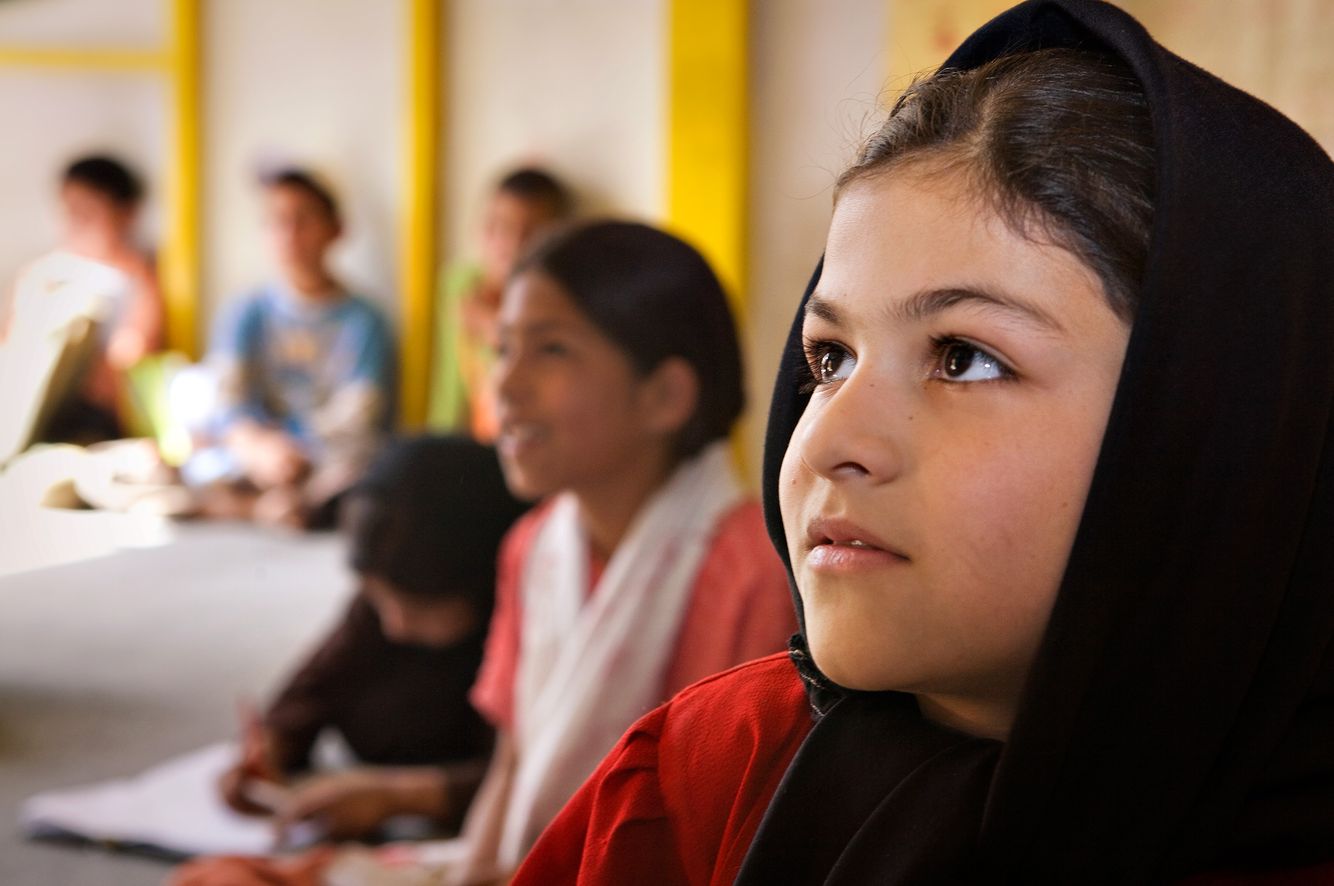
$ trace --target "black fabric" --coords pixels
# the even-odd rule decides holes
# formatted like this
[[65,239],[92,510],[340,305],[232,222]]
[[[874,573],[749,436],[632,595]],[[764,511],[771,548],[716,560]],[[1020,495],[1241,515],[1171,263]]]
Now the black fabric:
[[486,625],[448,648],[429,648],[396,643],[384,635],[374,607],[359,593],[352,600],[342,620],[288,682],[270,707],[265,722],[274,736],[276,757],[284,771],[301,771],[311,766],[310,752],[323,729],[336,729],[359,760],[368,764],[396,766],[445,764],[485,757],[492,747],[492,730],[468,702],[468,694],[482,660]]
[[[792,766],[784,776],[749,853],[741,881],[749,883],[818,883],[826,880],[850,883],[929,883],[965,879],[982,812],[981,806],[954,808],[938,801],[941,796],[975,796],[987,788],[1000,748],[999,742],[970,737],[932,724],[919,716],[913,697],[891,693],[849,693],[818,719],[799,752],[805,760],[820,761],[820,765]],[[897,843],[906,838],[927,847],[927,851],[899,852]],[[893,753],[876,762],[866,759],[872,748],[893,748]],[[792,815],[793,809],[820,810],[818,815]],[[900,840],[885,840],[887,834],[897,835]]]
[[[1334,165],[1309,137],[1279,113],[1164,50],[1127,14],[1095,0],[1031,0],[1000,16],[968,39],[946,65],[967,70],[1010,51],[1057,46],[1109,49],[1129,63],[1149,98],[1157,156],[1157,204],[1142,298],[1086,508],[1048,628],[1008,742],[959,742],[949,730],[901,726],[908,699],[873,701],[830,685],[809,662],[798,661],[818,717],[754,841],[738,883],[774,882],[771,861],[800,824],[828,821],[818,837],[831,842],[802,883],[1156,883],[1192,872],[1244,867],[1276,868],[1334,859],[1334,461],[1330,433],[1334,380]],[[788,560],[777,502],[778,466],[806,402],[794,380],[801,364],[800,311],[775,386],[764,460],[765,507],[771,538]],[[944,852],[958,867],[932,867]],[[918,770],[923,759],[949,763]]]
[[125,430],[115,412],[79,396],[74,396],[62,403],[53,414],[40,434],[41,442],[68,443],[85,446],[100,442],[122,439],[126,436]]

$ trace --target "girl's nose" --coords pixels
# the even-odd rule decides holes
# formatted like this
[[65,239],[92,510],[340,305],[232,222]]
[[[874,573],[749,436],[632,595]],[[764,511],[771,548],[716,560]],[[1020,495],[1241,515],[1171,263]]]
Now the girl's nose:
[[882,380],[878,382],[868,375],[855,373],[832,392],[815,392],[797,431],[795,441],[799,456],[811,471],[834,482],[860,482],[874,485],[891,481],[902,473],[908,443],[907,434],[912,418],[906,411],[906,398],[890,392],[892,385]]
[[495,363],[491,378],[491,383],[494,389],[498,400],[502,402],[512,403],[519,399],[525,385],[526,369],[523,361],[516,355],[500,355]]

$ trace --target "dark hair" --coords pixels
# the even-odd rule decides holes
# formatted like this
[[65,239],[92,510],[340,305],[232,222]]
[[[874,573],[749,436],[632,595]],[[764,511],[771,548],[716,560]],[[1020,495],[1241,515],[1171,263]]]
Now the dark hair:
[[495,189],[497,193],[507,193],[524,200],[544,204],[550,211],[553,217],[558,219],[567,217],[571,214],[573,202],[569,191],[554,175],[542,169],[534,167],[526,167],[509,172],[500,180]]
[[503,535],[526,507],[508,493],[494,449],[461,437],[424,436],[400,440],[386,448],[347,497],[344,514],[350,534],[350,565],[357,573],[375,575],[389,582],[398,593],[419,598],[463,597],[473,602],[483,614],[490,611],[496,578],[497,551]]
[[676,441],[676,453],[681,459],[696,454],[712,441],[726,437],[744,407],[743,368],[734,320],[721,284],[705,259],[694,248],[675,237],[644,224],[604,221],[566,228],[542,242],[516,265],[514,276],[533,269],[547,274],[563,288],[583,311],[611,340],[624,350],[641,373],[650,373],[669,357],[681,357],[691,366],[699,382],[699,400],[696,410]]
[[76,159],[67,166],[62,176],[62,182],[66,184],[78,184],[105,196],[118,205],[124,207],[133,207],[143,199],[144,187],[139,177],[124,164],[113,157],[102,155],[91,155]]
[[284,187],[299,190],[317,202],[329,219],[336,224],[340,222],[341,217],[338,202],[330,187],[324,183],[315,174],[300,168],[290,167],[263,174],[260,179],[262,186],[269,190]]
[[840,176],[838,187],[908,162],[927,161],[969,173],[1007,223],[1027,236],[1039,231],[1077,256],[1099,276],[1110,305],[1126,321],[1134,315],[1147,256],[1155,192],[1152,128],[1143,89],[1128,67],[1114,56],[1083,50],[1048,49],[1004,55],[972,70],[943,69],[912,86],[898,99],[889,118],[863,148],[855,164]]

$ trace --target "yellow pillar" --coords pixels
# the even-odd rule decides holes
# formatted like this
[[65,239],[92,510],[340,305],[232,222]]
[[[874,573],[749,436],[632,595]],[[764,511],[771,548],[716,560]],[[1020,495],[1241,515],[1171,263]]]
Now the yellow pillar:
[[[739,328],[746,326],[746,268],[748,228],[748,0],[669,0],[669,118],[668,123],[667,228],[697,247],[712,264],[729,296]],[[743,434],[738,430],[733,437],[734,457],[743,476],[749,474]]]
[[141,72],[160,73],[167,64],[164,53],[154,50],[137,50],[48,47],[0,46],[0,67],[30,67],[63,70],[92,70],[114,72]]
[[408,0],[407,104],[403,137],[405,155],[402,185],[401,257],[401,399],[403,423],[411,427],[423,425],[427,409],[437,265],[439,124],[440,118],[441,78],[440,54],[442,13],[441,0]]
[[717,270],[732,299],[739,321],[744,318],[747,250],[748,132],[747,73],[748,65],[748,0],[670,0],[670,43],[667,226],[701,250]]
[[171,27],[171,44],[168,57],[171,112],[165,196],[164,235],[160,257],[160,270],[167,314],[167,339],[169,347],[195,357],[199,351],[200,244],[201,232],[200,200],[201,108],[200,83],[200,0],[167,0]]

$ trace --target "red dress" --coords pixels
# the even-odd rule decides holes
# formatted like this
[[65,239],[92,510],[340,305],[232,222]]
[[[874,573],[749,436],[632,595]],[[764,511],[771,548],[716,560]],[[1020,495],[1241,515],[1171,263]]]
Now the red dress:
[[635,723],[542,836],[514,878],[510,886],[538,886],[542,884],[732,884],[773,792],[812,723],[801,681],[785,653],[749,662],[695,684]]
[[[656,886],[722,886],[733,883],[771,797],[812,723],[803,687],[786,653],[749,662],[691,686],[635,724],[543,834],[511,882],[511,886],[652,884]],[[1334,863],[1284,871],[1196,874],[1179,886],[1331,886],[1334,882]]]

